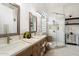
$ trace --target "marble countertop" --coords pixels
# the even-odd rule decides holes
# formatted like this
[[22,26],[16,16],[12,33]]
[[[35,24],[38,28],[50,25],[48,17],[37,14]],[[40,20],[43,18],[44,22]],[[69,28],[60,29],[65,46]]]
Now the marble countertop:
[[13,56],[17,54],[25,49],[29,48],[31,46],[40,40],[46,37],[46,35],[39,35],[41,36],[38,35],[36,36],[32,37],[34,38],[26,39],[26,38],[15,40],[15,43],[13,40],[12,43],[8,44],[4,43],[6,44],[0,45],[0,56]]

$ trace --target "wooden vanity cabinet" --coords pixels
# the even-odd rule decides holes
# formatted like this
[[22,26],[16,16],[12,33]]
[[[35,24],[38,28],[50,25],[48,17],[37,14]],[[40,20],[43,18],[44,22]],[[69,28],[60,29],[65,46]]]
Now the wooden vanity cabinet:
[[42,39],[31,46],[27,49],[26,49],[18,54],[16,55],[19,56],[41,56],[45,54],[46,48],[47,40],[48,39],[44,38]]
[[32,55],[35,56],[40,56],[44,55],[44,54],[46,50],[46,45],[47,41],[45,37],[44,39],[41,40],[34,45],[32,49]]
[[33,45],[32,51],[32,55],[35,56],[40,56],[40,43],[36,43],[38,44]]
[[47,45],[46,47],[47,43],[47,39],[45,38],[40,42],[41,44],[41,53],[40,51],[41,55],[41,56],[45,54],[46,50]]

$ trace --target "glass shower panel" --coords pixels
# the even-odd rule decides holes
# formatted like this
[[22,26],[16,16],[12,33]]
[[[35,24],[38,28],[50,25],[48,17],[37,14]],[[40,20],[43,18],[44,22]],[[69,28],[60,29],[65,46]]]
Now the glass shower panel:
[[51,17],[49,17],[48,22],[48,35],[53,37],[52,38],[53,42],[52,40],[53,45],[52,46],[58,47],[66,45],[65,44],[65,40],[64,33],[65,21],[64,15],[54,13],[54,15],[53,13]]

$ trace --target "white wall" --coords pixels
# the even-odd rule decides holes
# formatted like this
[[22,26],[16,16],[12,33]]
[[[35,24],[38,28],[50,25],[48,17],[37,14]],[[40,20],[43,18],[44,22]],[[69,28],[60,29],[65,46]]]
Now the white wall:
[[[37,13],[34,11],[40,11],[41,13],[41,11],[45,12],[50,16],[51,16],[51,12],[53,12],[62,13],[63,15],[63,5],[61,4],[52,4],[46,3],[48,4],[42,3],[35,3],[37,4],[29,3],[24,3],[26,4],[22,4],[20,5],[21,11],[21,16],[20,14],[21,19],[20,23],[22,24],[20,24],[21,28],[20,26],[21,32],[22,33],[26,31],[29,31],[29,12],[32,11],[30,12],[34,12]],[[40,19],[41,19],[40,16],[36,16]],[[38,26],[40,29],[40,24]],[[41,22],[39,21],[38,21],[39,23]],[[39,31],[41,30],[39,29],[38,29]]]
[[69,15],[72,15],[72,17],[79,17],[79,4],[78,3],[74,4],[76,3],[72,3],[70,4],[66,4],[64,7],[65,18],[69,18]]
[[63,8],[64,4],[60,3],[47,3],[46,6],[48,8],[46,8],[49,15],[54,12],[64,14]]
[[46,6],[45,10],[46,8],[49,15],[53,12],[64,14],[65,14],[65,18],[68,18],[70,14],[71,15],[74,17],[79,17],[79,3],[47,3],[46,5],[45,3],[45,8]]
[[26,3],[25,4],[21,4],[20,6],[21,10],[20,15],[20,32],[23,33],[26,31],[29,31],[29,12],[30,12],[36,16],[37,16],[37,21],[38,22],[37,24],[39,28],[36,29],[40,30],[38,29],[40,28],[40,23],[39,25],[41,18],[41,17],[42,16],[35,12],[37,11],[36,6],[38,4]]
[[[72,4],[74,3],[70,4],[66,3],[65,4],[63,3],[57,4],[59,3],[46,3],[48,4],[43,3],[45,4],[41,3],[42,4],[36,3],[37,4],[29,3],[25,3],[27,4],[23,4],[19,5],[21,6],[21,13],[20,18],[21,16],[21,20],[20,23],[21,21],[20,27],[21,25],[20,30],[21,28],[21,33],[26,32],[24,31],[29,31],[29,14],[30,10],[32,13],[33,11],[35,15],[36,13],[35,11],[43,11],[47,13],[48,15],[48,17],[53,17],[52,12],[60,13],[61,14],[65,14],[65,18],[68,18],[71,13],[73,17],[75,17],[79,16],[79,11],[78,13],[79,9],[79,4]],[[40,19],[41,16],[37,15],[39,16],[36,15],[37,16],[39,20],[37,21],[39,22],[38,25],[38,29],[40,32],[40,21],[41,17]],[[76,27],[76,29],[77,29],[77,28]],[[79,32],[79,31],[78,30],[78,32]]]

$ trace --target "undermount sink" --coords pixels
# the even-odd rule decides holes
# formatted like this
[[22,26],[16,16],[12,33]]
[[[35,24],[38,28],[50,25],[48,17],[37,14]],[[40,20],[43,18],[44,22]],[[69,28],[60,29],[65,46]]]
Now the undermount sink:
[[23,38],[23,42],[24,41],[28,43],[33,44],[40,40],[40,37],[34,36],[33,37],[29,39],[25,38]]
[[43,35],[36,35],[34,36],[32,37],[38,39]]
[[10,40],[10,43],[8,45],[7,42],[2,44],[0,44],[0,48],[2,48],[10,45],[18,42],[22,40]]
[[[27,43],[21,40],[17,41],[19,42],[9,43],[11,44],[6,44],[1,48],[0,49],[0,54],[5,55],[11,55],[14,54],[15,56],[16,52],[18,52],[24,49],[24,48],[28,48],[29,47],[29,43]],[[10,54],[10,53],[11,53],[12,54]]]
[[23,39],[23,41],[31,44],[32,45],[37,42],[37,40],[33,38],[29,39]]
[[32,36],[34,37],[31,38],[38,39],[40,38],[38,37]]

